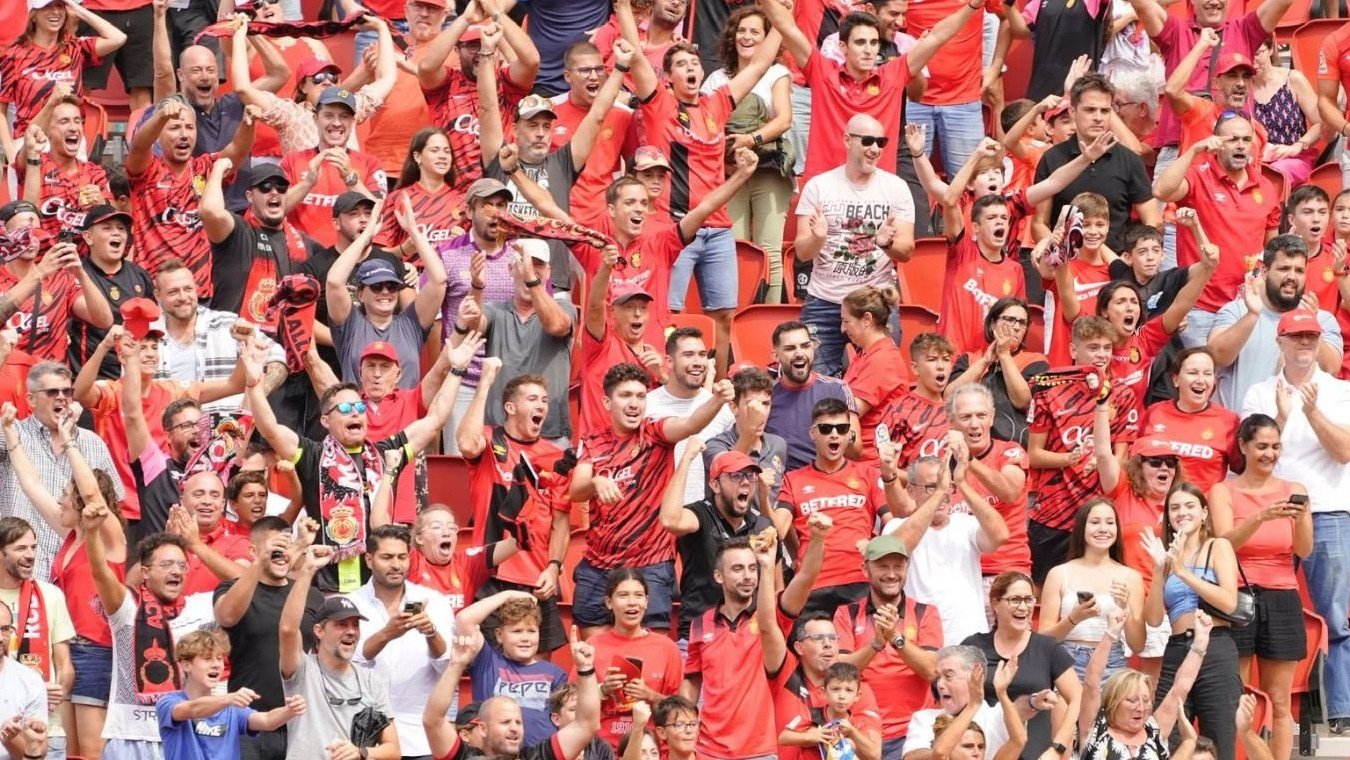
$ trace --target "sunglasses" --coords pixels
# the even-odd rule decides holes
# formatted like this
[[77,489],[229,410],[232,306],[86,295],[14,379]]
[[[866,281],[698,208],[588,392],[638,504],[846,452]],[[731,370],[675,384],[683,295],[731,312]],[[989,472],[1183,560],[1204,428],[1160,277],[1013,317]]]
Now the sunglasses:
[[341,402],[330,407],[324,414],[328,414],[336,410],[338,412],[342,414],[348,414],[354,411],[357,413],[365,413],[367,410],[367,404],[363,401],[355,402]]
[[288,190],[290,185],[279,182],[267,181],[254,187],[254,189],[264,194],[270,194],[275,192],[285,194]]
[[1175,469],[1178,467],[1178,459],[1174,457],[1145,457],[1140,460],[1144,464],[1156,468],[1165,467]]
[[344,705],[353,706],[359,705],[362,701],[362,697],[343,698],[334,696],[331,694],[325,693],[327,701],[330,705],[336,707]]
[[861,145],[866,148],[875,145],[881,148],[885,148],[889,142],[890,137],[884,136],[858,135],[857,134],[849,133],[849,136],[858,139]]
[[49,399],[65,398],[70,399],[74,397],[74,391],[73,387],[64,387],[62,388],[52,388],[42,389],[36,392],[45,396]]
[[403,287],[401,284],[385,282],[368,285],[367,288],[373,292],[379,293],[383,292],[388,293],[398,292]]
[[336,84],[338,80],[338,76],[334,73],[330,71],[322,71],[311,77],[312,81],[319,84]]
[[814,426],[821,435],[827,435],[834,434],[843,435],[849,432],[851,428],[851,423],[818,423]]

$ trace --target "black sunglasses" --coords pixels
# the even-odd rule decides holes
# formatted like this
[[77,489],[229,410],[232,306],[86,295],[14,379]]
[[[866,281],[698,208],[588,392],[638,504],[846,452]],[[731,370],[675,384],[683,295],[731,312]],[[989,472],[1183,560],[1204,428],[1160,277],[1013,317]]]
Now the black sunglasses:
[[65,387],[63,388],[50,388],[37,390],[37,393],[40,393],[50,399],[54,399],[62,397],[69,399],[74,397],[74,387]]
[[254,189],[262,193],[267,194],[278,192],[283,194],[287,192],[289,188],[289,184],[276,181],[266,181],[254,187]]
[[866,148],[875,145],[881,148],[885,148],[889,142],[889,137],[885,136],[857,135],[849,132],[849,136],[858,139],[861,145]]
[[1166,467],[1173,469],[1177,468],[1179,460],[1175,457],[1145,457],[1141,459],[1142,463],[1155,468]]
[[338,80],[338,76],[334,73],[330,71],[322,71],[310,77],[314,82],[320,84],[335,84]]
[[848,433],[851,428],[851,423],[817,423],[815,426],[818,432],[823,435],[829,435],[833,433],[840,435]]
[[345,699],[331,695],[326,693],[325,695],[327,700],[330,705],[335,707],[344,705],[344,703],[349,706],[356,706],[362,702],[362,697],[359,696]]

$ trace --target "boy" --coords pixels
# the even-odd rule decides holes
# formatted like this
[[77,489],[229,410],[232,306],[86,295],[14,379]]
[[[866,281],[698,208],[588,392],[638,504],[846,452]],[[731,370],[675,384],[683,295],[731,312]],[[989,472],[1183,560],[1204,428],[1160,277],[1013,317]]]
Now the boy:
[[941,449],[950,426],[944,400],[944,392],[952,374],[952,367],[955,350],[945,336],[935,333],[924,333],[915,337],[910,347],[911,368],[917,380],[914,389],[890,404],[880,417],[880,423],[887,426],[900,452],[897,466],[905,468],[922,456],[936,456]]
[[1336,274],[1341,265],[1336,264],[1331,236],[1327,235],[1330,224],[1331,209],[1329,196],[1322,188],[1311,184],[1298,187],[1290,195],[1285,207],[1285,214],[1289,227],[1288,232],[1298,236],[1306,245],[1308,252],[1305,274],[1305,294],[1312,294],[1317,300],[1316,307],[1337,314],[1340,295],[1338,287],[1339,279]]
[[291,719],[305,712],[305,699],[297,694],[287,698],[285,705],[266,712],[257,712],[247,706],[260,696],[248,688],[217,696],[213,692],[220,680],[230,648],[229,642],[221,632],[214,630],[197,630],[177,641],[174,651],[183,676],[184,690],[165,694],[155,705],[160,727],[164,756],[178,760],[228,760],[240,758],[240,736],[275,730]]
[[878,757],[881,746],[881,736],[879,715],[854,709],[861,694],[861,673],[855,665],[847,662],[834,662],[827,668],[824,679],[824,688],[827,700],[819,715],[812,716],[822,729],[829,758]]
[[1058,237],[1064,226],[1060,223],[1033,253],[1033,261],[1041,274],[1045,291],[1045,329],[1049,335],[1049,349],[1047,356],[1052,368],[1072,364],[1070,353],[1072,327],[1080,315],[1095,313],[1097,293],[1111,280],[1108,257],[1113,255],[1105,244],[1110,231],[1110,216],[1108,200],[1096,192],[1083,192],[1074,197],[1072,204],[1082,215],[1082,247],[1070,253],[1071,258],[1063,265],[1051,268],[1042,258],[1047,242]]

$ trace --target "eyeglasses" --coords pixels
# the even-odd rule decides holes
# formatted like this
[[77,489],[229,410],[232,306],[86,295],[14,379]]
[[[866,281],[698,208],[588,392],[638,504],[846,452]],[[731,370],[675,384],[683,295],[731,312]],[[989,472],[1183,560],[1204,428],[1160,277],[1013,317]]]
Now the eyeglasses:
[[1025,328],[1030,324],[1028,319],[1005,315],[998,317],[997,321],[1003,323]]
[[741,484],[754,481],[758,474],[749,470],[744,470],[737,472],[724,473],[723,477],[729,478],[733,483]]
[[278,182],[270,181],[266,181],[254,187],[255,190],[265,194],[270,194],[275,192],[284,194],[288,191],[289,185]]
[[363,401],[355,402],[341,402],[329,407],[329,408],[324,414],[328,414],[334,411],[344,414],[348,414],[354,411],[357,413],[365,413],[367,410],[367,404]]
[[693,721],[682,721],[666,724],[665,728],[686,732],[695,730],[699,727],[700,723],[697,719]]
[[281,0],[259,0],[259,4],[264,5],[271,5],[280,4]]
[[921,484],[913,483],[909,486],[916,490],[920,490],[926,494],[932,494],[937,490],[938,486],[936,483],[930,484]]
[[1142,101],[1121,101],[1119,102],[1114,102],[1113,105],[1114,110],[1118,112],[1129,106],[1136,105]]
[[196,428],[199,424],[198,420],[192,420],[190,421],[184,421],[171,426],[168,428],[172,431],[185,430]]
[[822,435],[836,434],[841,435],[848,433],[851,428],[851,423],[817,423],[815,426],[817,431]]
[[884,136],[858,135],[850,132],[848,136],[858,139],[861,145],[865,148],[875,145],[880,148],[885,148],[889,142],[890,137]]
[[1178,459],[1175,457],[1145,457],[1141,459],[1142,464],[1157,468],[1166,467],[1170,469],[1176,469],[1178,466]]
[[59,388],[51,388],[41,389],[36,392],[45,396],[49,399],[65,398],[70,399],[74,397],[74,389],[70,386]]
[[603,76],[606,72],[606,68],[603,66],[592,66],[588,67],[575,67],[571,70],[584,77]]
[[336,84],[338,80],[338,77],[336,73],[329,71],[321,71],[311,77],[312,81],[318,84]]
[[188,564],[186,561],[178,560],[166,560],[155,563],[153,567],[162,570],[167,570],[176,569],[180,571],[186,571],[188,568]]
[[367,287],[371,292],[380,293],[393,293],[402,289],[403,285],[399,283],[385,282],[368,285]]
[[800,638],[803,640],[808,640],[818,644],[822,644],[828,642],[837,642],[838,638],[838,633],[816,633],[818,634],[804,635]]
[[1003,597],[1003,600],[1011,607],[1033,607],[1037,599],[1033,596],[1021,596],[1019,597]]

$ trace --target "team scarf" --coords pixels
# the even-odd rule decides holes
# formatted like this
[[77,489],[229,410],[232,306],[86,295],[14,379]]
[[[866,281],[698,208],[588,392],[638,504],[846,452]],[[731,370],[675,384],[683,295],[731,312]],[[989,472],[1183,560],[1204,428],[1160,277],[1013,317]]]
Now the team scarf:
[[243,215],[244,222],[257,229],[275,230],[280,229],[283,233],[286,241],[287,251],[287,257],[291,263],[298,263],[305,260],[307,250],[303,233],[288,218],[283,220],[279,228],[263,223],[250,206]]
[[22,618],[18,631],[17,647],[9,647],[15,654],[17,661],[36,670],[42,677],[44,682],[50,682],[52,676],[49,620],[45,606],[45,602],[37,581],[28,578],[21,583],[16,611]]
[[237,467],[253,428],[253,418],[251,414],[245,413],[237,418],[228,416],[211,425],[212,414],[201,415],[196,433],[198,444],[197,450],[189,460],[184,471],[184,478],[199,472],[214,472],[227,484]]
[[135,589],[138,599],[133,636],[137,703],[146,705],[153,704],[164,695],[181,689],[179,671],[175,664],[174,643],[169,623],[182,612],[184,600],[181,596],[172,603],[163,603],[143,582]]
[[320,290],[318,280],[307,274],[291,274],[282,278],[266,306],[265,317],[260,329],[272,335],[283,348],[288,369],[292,373],[304,372],[304,358],[312,345],[315,316]]
[[[268,37],[325,38],[334,37],[350,30],[364,21],[368,11],[359,10],[338,21],[329,20],[315,21],[292,21],[270,22],[250,20],[248,26],[248,34]],[[204,38],[227,38],[233,35],[237,24],[232,17],[209,25],[201,30],[193,40],[200,44]]]
[[11,232],[0,232],[0,263],[8,263],[17,259],[30,251],[35,241],[35,228],[29,227],[24,227]]
[[1096,394],[1099,400],[1108,398],[1111,391],[1111,382],[1103,372],[1092,366],[1084,365],[1046,371],[1030,377],[1028,383],[1033,399],[1044,400],[1052,389],[1059,386],[1073,384],[1081,384]]
[[381,454],[373,444],[363,442],[359,461],[330,435],[324,438],[320,455],[318,492],[325,543],[334,547],[334,562],[359,555],[365,551],[368,504],[383,475],[384,466]]
[[530,220],[523,219],[510,213],[499,213],[496,219],[503,238],[527,237],[554,240],[570,243],[584,243],[600,248],[610,245],[617,245],[614,240],[596,230],[575,223],[540,217]]

